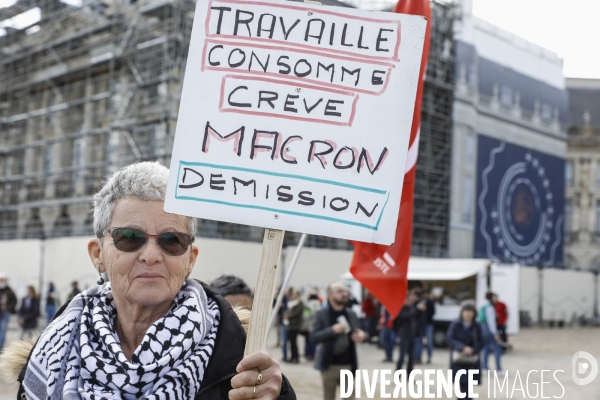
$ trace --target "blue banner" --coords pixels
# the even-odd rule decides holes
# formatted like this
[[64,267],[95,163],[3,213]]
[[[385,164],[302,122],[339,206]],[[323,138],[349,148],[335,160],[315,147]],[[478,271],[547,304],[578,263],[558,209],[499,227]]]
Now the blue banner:
[[564,176],[565,160],[559,158],[487,137],[478,135],[478,144],[476,218],[474,252],[476,257],[495,259],[507,262],[517,262],[525,265],[548,266],[563,266],[564,194]]

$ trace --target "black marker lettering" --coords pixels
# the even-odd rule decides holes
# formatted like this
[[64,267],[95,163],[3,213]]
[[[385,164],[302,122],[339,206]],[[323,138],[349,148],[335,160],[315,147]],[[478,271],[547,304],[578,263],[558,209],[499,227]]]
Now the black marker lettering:
[[303,99],[303,100],[305,107],[306,110],[308,114],[323,101],[323,98],[318,99],[311,107],[308,107],[306,100],[306,98]]
[[[196,171],[190,168],[184,168],[184,173],[183,177],[182,182],[178,187],[184,189],[193,188],[201,186],[204,182],[204,178],[203,175]],[[200,181],[195,183],[185,185],[187,174],[188,171],[192,172],[199,176],[200,177]]]
[[257,107],[260,108],[260,106],[263,101],[268,103],[271,107],[273,110],[275,107],[273,101],[277,100],[279,95],[275,92],[267,91],[259,91],[259,98]]
[[267,70],[270,58],[270,53],[267,57],[265,64],[261,63],[261,62],[253,51],[252,51],[250,60],[249,64],[248,69],[250,72],[252,65],[252,60],[255,59],[262,68],[263,72],[267,73]]
[[385,74],[386,72],[387,71],[378,70],[374,70],[372,74],[372,78],[371,81],[372,85],[382,85],[384,82],[381,76],[376,76],[376,74]]
[[[269,14],[262,14],[260,15],[257,30],[257,37],[261,37],[261,32],[266,31],[264,32],[269,32],[268,39],[272,39],[273,36],[276,19],[275,15]],[[263,18],[266,16],[272,17],[270,27],[271,28],[265,29],[262,28]]]
[[[230,52],[228,59],[228,63],[230,67],[235,68],[236,68],[242,65],[245,61],[245,52],[237,47]],[[242,56],[241,61],[234,63],[232,63],[231,58],[232,60],[232,56],[236,51],[240,53]]]
[[219,61],[215,62],[211,61],[211,57],[213,50],[218,48],[223,49],[223,46],[221,45],[214,45],[209,51],[208,55],[208,59],[209,65],[214,66],[219,66],[220,64],[220,62]]
[[[336,169],[348,169],[352,167],[355,163],[355,154],[352,148],[346,146],[346,147],[341,148],[336,155],[334,159],[333,164]],[[352,159],[350,163],[346,165],[339,165],[338,162],[339,157],[346,151],[350,151],[351,155],[352,155]]]
[[[294,74],[298,77],[304,77],[308,76],[312,72],[312,68],[311,66],[306,59],[301,59],[296,62],[294,69]],[[307,70],[304,72],[298,72],[298,67],[300,63],[304,63],[307,67]]]
[[253,197],[256,197],[256,183],[254,179],[248,181],[244,181],[233,176],[232,181],[233,179],[234,191],[234,195],[237,195],[237,188],[236,183],[240,183],[245,187],[251,185],[249,184],[253,184]]
[[342,66],[342,75],[341,80],[343,83],[344,79],[344,74],[347,73],[350,75],[354,76],[354,74],[357,74],[355,81],[355,87],[359,83],[361,68],[358,68],[352,71],[349,70]]
[[322,68],[328,72],[331,70],[330,75],[330,82],[333,82],[335,67],[334,63],[333,63],[326,67],[325,65],[320,62],[318,62],[317,68],[317,72],[316,76],[318,79],[319,75],[319,71],[321,67]]
[[371,217],[375,211],[378,206],[378,203],[375,205],[371,211],[372,212],[369,212],[364,208],[360,202],[357,202],[357,207],[355,213],[356,214],[357,214],[359,209],[366,215],[369,217]]
[[[204,137],[202,147],[202,152],[208,152],[209,134],[217,135],[220,139],[220,141],[224,141],[237,138],[234,136],[239,134],[237,146],[237,156],[241,156],[243,140],[244,138],[245,126],[243,126],[237,130],[227,135],[223,136],[213,128],[210,126],[210,122],[206,123]],[[236,151],[235,146],[233,151]]]
[[342,104],[345,102],[342,100],[337,100],[329,99],[326,105],[324,115],[341,117],[341,113],[340,112],[336,112],[337,110],[335,106],[332,104]]
[[379,169],[388,151],[388,149],[384,147],[376,165],[371,170],[371,166],[369,164],[370,157],[368,151],[364,148],[363,148],[359,157],[357,171],[359,174],[363,164],[366,160],[367,167],[372,176],[378,169]]
[[297,95],[292,95],[288,94],[286,98],[286,100],[284,104],[284,111],[293,112],[293,113],[297,113],[299,111],[297,110],[298,109],[291,107],[295,105],[293,100],[291,99],[297,99],[300,97]]
[[331,26],[330,34],[329,45],[333,45],[335,30],[335,23],[332,23]]
[[291,71],[291,67],[287,64],[281,61],[283,59],[289,59],[289,57],[287,56],[280,56],[277,62],[277,65],[281,67],[285,67],[287,69],[285,70],[280,69],[279,72],[281,74],[289,74]]
[[386,38],[382,38],[382,36],[381,36],[384,31],[390,32],[394,32],[393,31],[392,29],[388,29],[380,28],[376,42],[376,51],[381,52],[389,52],[389,50],[380,48],[380,43],[388,41],[388,39]]
[[222,22],[223,12],[226,11],[231,11],[231,8],[227,7],[211,7],[212,10],[218,10],[219,12],[218,22],[217,25],[217,29],[216,33],[220,35],[220,31]]
[[300,21],[300,19],[297,19],[292,25],[286,33],[286,31],[283,19],[282,17],[278,17],[280,18],[280,22],[284,35],[284,39],[287,40],[289,35],[293,29],[293,28],[297,26]]
[[234,93],[241,89],[249,90],[247,86],[240,86],[236,88],[229,94],[228,99],[228,104],[234,107],[250,107],[252,106],[251,103],[243,103],[233,102],[231,99]]
[[293,139],[300,139],[300,140],[304,139],[300,136],[296,135],[292,135],[287,138],[283,143],[280,150],[280,155],[282,160],[287,163],[292,164],[296,164],[298,163],[295,157],[293,157],[287,158],[285,154],[288,150],[288,142]]
[[[251,33],[249,25],[252,20],[253,20],[254,14],[253,12],[241,10],[236,10],[236,13],[234,29],[233,35],[238,35],[238,29],[240,25],[245,25],[247,29],[248,32],[248,36],[251,37]],[[241,19],[240,17],[242,13],[249,15],[249,18],[245,19]]]
[[285,202],[289,202],[293,200],[293,195],[284,192],[281,190],[291,190],[290,186],[284,186],[282,185],[277,188],[278,201]]
[[302,191],[298,194],[298,196],[301,200],[298,200],[298,204],[302,205],[309,206],[313,205],[316,201],[311,197],[308,196],[312,196],[312,192],[308,191]]
[[348,25],[349,24],[345,23],[342,31],[341,44],[343,46],[353,47],[353,44],[348,44],[345,42],[347,29]]
[[[310,37],[318,39],[318,44],[320,44],[325,26],[325,22],[321,19],[310,19],[307,24],[306,30],[305,32],[305,36],[304,40],[308,43],[308,38]],[[321,25],[320,30],[318,35],[311,35],[310,32],[311,28],[311,24],[317,21],[321,23]]]
[[358,43],[357,47],[361,49],[369,49],[369,47],[366,47],[362,46],[362,41],[364,28],[365,27],[361,26],[359,36]]
[[210,188],[213,190],[220,190],[220,191],[224,190],[224,186],[226,182],[225,180],[217,180],[214,178],[222,178],[222,174],[211,174],[210,183]]
[[[330,201],[330,208],[334,210],[335,211],[343,211],[347,209],[349,205],[349,201],[340,197],[336,197]],[[340,207],[336,207],[334,204],[335,201],[341,201],[343,204],[344,205]]]
[[[252,141],[250,157],[252,160],[255,156],[255,149],[260,149],[271,150],[271,159],[273,160],[277,150],[277,146],[279,135],[279,133],[275,131],[261,131],[255,129]],[[260,145],[256,144],[261,135],[273,135],[273,146]]]

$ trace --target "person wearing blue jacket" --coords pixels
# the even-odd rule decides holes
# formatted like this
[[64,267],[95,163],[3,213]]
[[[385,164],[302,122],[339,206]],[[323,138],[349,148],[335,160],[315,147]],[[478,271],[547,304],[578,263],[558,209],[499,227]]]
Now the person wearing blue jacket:
[[479,370],[480,360],[479,355],[484,346],[484,339],[481,326],[474,320],[477,315],[477,311],[473,304],[467,303],[461,308],[460,317],[455,321],[451,323],[447,333],[447,342],[451,355],[450,366],[452,370],[453,381],[455,381],[459,371],[465,370],[464,374],[460,376],[460,385],[461,391],[466,395],[465,400],[471,400],[468,396],[468,370],[474,370],[478,371],[473,375],[473,380],[481,383]]

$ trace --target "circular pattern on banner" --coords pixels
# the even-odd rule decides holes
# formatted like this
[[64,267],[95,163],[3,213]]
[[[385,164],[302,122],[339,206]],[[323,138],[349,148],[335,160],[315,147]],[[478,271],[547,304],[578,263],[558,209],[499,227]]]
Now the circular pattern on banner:
[[545,170],[537,158],[528,152],[525,156],[525,160],[516,162],[507,169],[499,184],[496,204],[491,213],[493,224],[493,232],[496,238],[498,247],[506,261],[518,262],[524,264],[537,264],[548,247],[551,237],[554,209],[552,201],[553,196]]

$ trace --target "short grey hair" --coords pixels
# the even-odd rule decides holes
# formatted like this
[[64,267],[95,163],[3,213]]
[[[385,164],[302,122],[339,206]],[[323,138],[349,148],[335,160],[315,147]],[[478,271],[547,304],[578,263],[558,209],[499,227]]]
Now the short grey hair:
[[[117,171],[106,179],[102,187],[93,197],[93,227],[96,237],[102,238],[104,232],[109,226],[115,206],[118,200],[128,198],[136,197],[145,201],[165,201],[169,170],[158,162],[139,162],[125,167]],[[194,235],[196,230],[196,218],[192,217],[188,217],[188,233]]]

